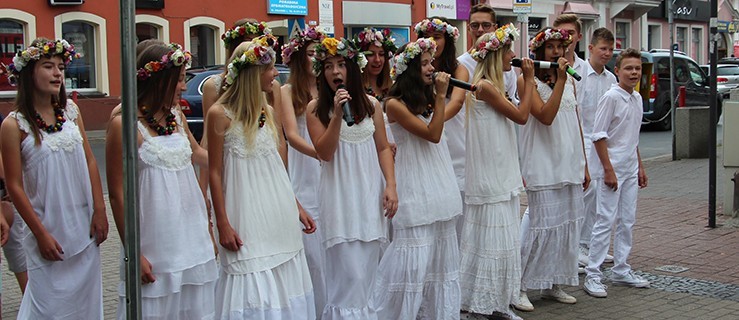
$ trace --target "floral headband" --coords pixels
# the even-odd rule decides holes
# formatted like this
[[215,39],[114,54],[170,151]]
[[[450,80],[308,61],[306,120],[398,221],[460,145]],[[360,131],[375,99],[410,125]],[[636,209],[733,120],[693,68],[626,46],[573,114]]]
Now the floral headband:
[[452,36],[455,42],[459,38],[460,34],[458,29],[450,24],[443,21],[439,19],[435,19],[429,20],[430,19],[425,19],[418,23],[414,27],[416,34],[420,35],[424,34],[427,35],[432,32],[443,32],[447,34]]
[[318,30],[314,27],[308,27],[304,32],[300,32],[290,39],[288,43],[282,46],[282,59],[284,64],[289,64],[291,55],[299,50],[303,46],[308,43],[315,42],[320,42],[326,37],[325,33]]
[[272,32],[265,22],[261,22],[257,23],[246,22],[244,24],[228,30],[223,34],[222,33],[221,38],[224,43],[227,47],[233,40],[243,37],[245,35],[260,35],[258,36],[271,35]]
[[510,45],[519,35],[518,29],[511,23],[510,23],[499,28],[493,32],[485,35],[482,37],[489,37],[489,40],[480,42],[477,46],[470,51],[471,56],[477,61],[479,62],[483,61],[489,52],[496,51],[507,45]]
[[368,47],[373,44],[391,53],[393,53],[397,50],[397,46],[395,44],[395,39],[391,35],[390,29],[386,28],[380,31],[374,28],[366,28],[361,32],[355,36],[353,40],[356,46],[360,48],[361,50],[366,51],[370,48]]
[[313,70],[315,75],[317,76],[321,74],[323,65],[323,61],[330,57],[339,55],[343,57],[351,60],[358,64],[360,70],[363,70],[367,63],[367,60],[364,54],[358,50],[354,43],[344,38],[338,39],[330,37],[325,37],[316,48],[316,55],[312,58],[313,64]]
[[13,57],[11,64],[7,66],[7,71],[10,84],[15,84],[15,78],[19,75],[21,70],[31,61],[38,60],[43,57],[50,57],[58,55],[61,55],[64,63],[68,65],[74,59],[82,56],[74,51],[74,46],[70,44],[64,39],[58,39],[56,40],[43,42],[41,41],[35,41],[29,46],[26,49],[19,52]]
[[537,33],[531,41],[529,45],[530,51],[534,51],[544,44],[547,40],[559,40],[563,41],[563,45],[568,46],[572,41],[572,35],[566,30],[548,27],[543,30]]
[[432,38],[420,38],[414,42],[409,43],[401,53],[397,54],[392,58],[391,62],[392,67],[390,73],[391,79],[396,80],[408,67],[408,63],[425,52],[429,52],[433,56],[436,50],[437,46],[435,42]]
[[161,60],[157,61],[151,61],[147,63],[141,68],[137,70],[137,77],[139,81],[147,80],[153,73],[174,67],[179,67],[185,65],[189,66],[191,59],[191,52],[184,50],[178,43],[172,43],[167,46],[171,49],[168,53],[162,56]]
[[252,40],[247,49],[243,54],[234,58],[227,66],[226,86],[232,85],[239,74],[241,70],[249,66],[270,65],[274,63],[276,55],[270,40],[269,36],[262,36]]

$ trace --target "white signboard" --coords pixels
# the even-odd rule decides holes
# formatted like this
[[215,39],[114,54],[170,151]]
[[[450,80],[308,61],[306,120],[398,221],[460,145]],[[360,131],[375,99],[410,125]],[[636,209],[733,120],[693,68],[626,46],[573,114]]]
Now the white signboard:
[[513,13],[524,14],[530,14],[532,11],[532,0],[513,0]]
[[457,0],[427,0],[426,3],[427,17],[437,16],[444,17],[450,19],[457,19]]
[[327,33],[334,34],[334,15],[333,0],[319,0],[319,25],[323,31],[323,32]]

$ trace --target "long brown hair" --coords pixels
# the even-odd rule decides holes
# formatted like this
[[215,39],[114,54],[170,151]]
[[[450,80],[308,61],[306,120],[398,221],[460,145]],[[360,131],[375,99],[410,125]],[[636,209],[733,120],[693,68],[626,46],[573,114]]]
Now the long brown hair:
[[[388,96],[402,101],[411,113],[417,115],[421,114],[426,110],[428,105],[434,103],[434,89],[432,85],[425,85],[423,79],[421,72],[421,61],[423,52],[412,59],[407,64],[407,69],[401,74],[397,78],[395,82],[389,91]],[[408,44],[405,44],[398,49],[396,55],[404,52]]]
[[[390,88],[393,84],[393,82],[390,76],[390,56],[391,52],[383,48],[385,59],[382,70],[376,79],[375,84],[379,89],[381,91],[374,94],[381,94],[383,95],[388,92]],[[362,81],[364,86],[368,88],[371,87],[370,81],[370,77],[368,72],[362,72]]]
[[[345,83],[346,89],[352,98],[349,102],[352,114],[362,119],[368,116],[374,115],[374,107],[369,100],[362,85],[361,70],[355,61],[343,57],[346,64],[347,74]],[[318,78],[319,94],[315,113],[323,125],[327,127],[331,119],[330,113],[333,109],[333,104],[335,92],[331,88],[326,78],[326,73],[322,72]]]
[[[171,107],[177,85],[179,81],[180,72],[186,65],[178,66],[174,66],[155,72],[151,72],[150,77],[143,80],[137,79],[137,104],[139,109],[146,106],[150,114],[153,115],[163,109],[167,110]],[[155,61],[161,61],[162,57],[168,54],[172,48],[163,44],[153,44],[144,49],[137,58],[137,69],[143,68],[148,62]]]
[[316,42],[307,42],[296,51],[293,53],[288,65],[290,69],[290,75],[287,82],[291,87],[291,95],[294,111],[296,116],[302,115],[305,111],[307,105],[313,98],[311,94],[311,89],[308,84],[311,77],[316,78],[313,72],[307,57],[307,48],[312,43],[318,43]]

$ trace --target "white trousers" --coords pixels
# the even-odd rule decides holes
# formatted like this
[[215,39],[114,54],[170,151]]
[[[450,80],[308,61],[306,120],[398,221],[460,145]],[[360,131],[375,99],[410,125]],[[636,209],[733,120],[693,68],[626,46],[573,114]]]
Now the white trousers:
[[580,239],[580,246],[583,247],[588,248],[591,239],[593,227],[595,223],[596,217],[598,196],[599,180],[591,180],[589,187],[584,192],[583,201],[584,199],[584,218],[581,226]]
[[614,265],[611,272],[618,275],[624,275],[632,269],[626,261],[631,251],[633,238],[632,231],[636,218],[636,209],[638,193],[638,177],[634,176],[618,181],[618,187],[617,192],[606,186],[604,182],[598,181],[598,194],[597,215],[590,242],[589,261],[586,271],[588,279],[602,279],[603,277],[600,267],[604,262],[610,243],[610,238],[615,222],[614,247]]
[[347,320],[351,319],[376,320],[377,316],[376,312],[368,306],[371,297],[380,255],[380,241],[364,242],[360,240],[336,244],[325,251],[326,265],[325,273],[326,277],[326,302],[321,319],[326,320]]

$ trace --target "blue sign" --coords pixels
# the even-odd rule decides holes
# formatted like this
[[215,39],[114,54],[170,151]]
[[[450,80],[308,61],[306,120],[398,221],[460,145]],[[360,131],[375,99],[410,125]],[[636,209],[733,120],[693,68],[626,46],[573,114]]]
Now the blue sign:
[[290,38],[295,34],[298,32],[301,32],[305,30],[305,19],[303,18],[299,18],[295,19],[288,19],[288,38]]
[[308,12],[307,0],[268,0],[268,14],[295,15],[300,15],[305,16]]

